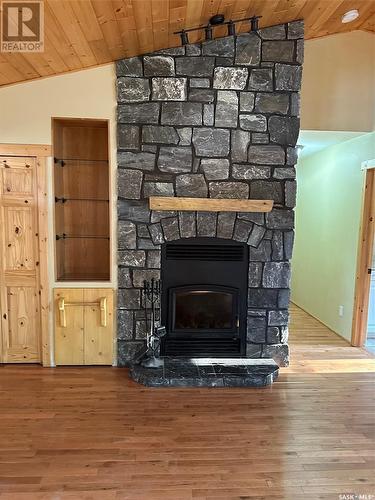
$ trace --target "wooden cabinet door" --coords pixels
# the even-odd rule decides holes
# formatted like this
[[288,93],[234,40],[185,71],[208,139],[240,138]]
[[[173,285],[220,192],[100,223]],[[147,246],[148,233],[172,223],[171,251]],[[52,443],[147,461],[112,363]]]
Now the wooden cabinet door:
[[[111,365],[113,358],[113,294],[112,290],[104,289],[84,289],[84,299],[85,303],[98,304],[84,307],[84,356],[86,365]],[[105,312],[100,311],[100,300],[105,297]],[[106,314],[106,320],[102,322],[102,314]]]
[[2,361],[12,363],[41,362],[41,332],[40,299],[39,292],[40,284],[38,255],[39,251],[37,199],[36,159],[31,157],[0,157],[0,292]]
[[56,365],[112,365],[113,355],[113,289],[66,289],[55,289],[54,297],[55,309],[55,355]]
[[[55,361],[56,365],[84,365],[84,308],[82,307],[83,299],[83,289],[57,289],[54,294],[55,312]],[[59,303],[60,299],[64,300],[64,305],[65,311],[63,317],[59,307]],[[64,316],[65,321],[61,320]]]

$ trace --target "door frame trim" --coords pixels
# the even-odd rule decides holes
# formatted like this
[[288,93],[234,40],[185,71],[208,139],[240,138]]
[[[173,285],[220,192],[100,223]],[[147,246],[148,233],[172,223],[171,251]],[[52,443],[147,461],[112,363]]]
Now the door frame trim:
[[45,157],[49,157],[52,156],[52,146],[44,144],[18,144],[0,143],[0,155],[15,156]]
[[51,145],[41,144],[8,144],[0,143],[0,156],[19,156],[34,157],[36,161],[37,189],[37,204],[39,251],[39,271],[41,322],[41,350],[40,348],[42,365],[46,367],[52,366],[51,361],[51,342],[49,328],[50,300],[49,293],[48,264],[48,223],[47,219],[48,211],[48,191],[46,172],[47,158],[52,156],[52,149]]
[[365,170],[365,174],[363,194],[357,258],[357,264],[354,301],[351,344],[357,347],[362,347],[365,343],[367,335],[367,323],[369,303],[370,285],[371,275],[367,273],[372,264],[372,259],[374,242],[375,226],[375,167],[370,166]]

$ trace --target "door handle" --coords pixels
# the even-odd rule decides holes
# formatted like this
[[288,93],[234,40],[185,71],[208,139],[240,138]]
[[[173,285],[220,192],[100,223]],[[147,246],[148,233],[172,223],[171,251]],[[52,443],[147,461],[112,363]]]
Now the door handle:
[[107,325],[107,299],[106,297],[102,297],[99,302],[100,312],[100,316],[101,326],[106,327]]
[[61,327],[66,327],[66,323],[65,304],[65,300],[64,298],[60,298],[58,301],[59,316],[60,324]]
[[100,323],[102,327],[107,327],[107,297],[102,297],[96,302],[65,302],[65,297],[58,298],[59,321],[62,328],[66,327],[66,307],[71,306],[83,306],[81,307],[90,306],[94,306],[99,307],[100,311]]

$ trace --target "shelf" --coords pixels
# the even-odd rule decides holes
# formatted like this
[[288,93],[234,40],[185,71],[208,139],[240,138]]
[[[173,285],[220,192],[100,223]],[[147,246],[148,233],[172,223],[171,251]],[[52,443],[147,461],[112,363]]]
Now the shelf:
[[69,201],[78,202],[82,201],[91,202],[109,202],[109,199],[105,199],[87,198],[71,198],[59,197],[55,197],[55,202],[57,203],[61,202],[63,204]]
[[63,167],[64,166],[68,163],[74,162],[75,163],[96,163],[100,164],[101,163],[108,164],[110,160],[102,159],[91,159],[71,158],[58,158],[54,157],[54,163],[59,165]]
[[151,196],[149,199],[149,206],[151,210],[164,211],[206,211],[219,212],[223,211],[230,212],[271,212],[274,203],[273,200],[259,200],[237,199],[196,198],[172,197],[159,197]]
[[108,133],[108,124],[107,120],[67,119],[53,119],[54,181],[55,204],[54,208],[55,226],[54,233],[56,237],[55,247],[56,261],[56,281],[93,281],[109,279],[110,261],[110,199]]
[[61,235],[56,235],[56,239],[57,241],[61,240],[70,239],[101,239],[108,240],[110,239],[109,236],[91,235],[68,235],[64,233]]
[[86,273],[80,274],[74,273],[67,273],[59,277],[58,282],[102,282],[100,281],[106,282],[110,282],[110,277],[109,273],[103,274],[99,274],[96,272],[94,273]]

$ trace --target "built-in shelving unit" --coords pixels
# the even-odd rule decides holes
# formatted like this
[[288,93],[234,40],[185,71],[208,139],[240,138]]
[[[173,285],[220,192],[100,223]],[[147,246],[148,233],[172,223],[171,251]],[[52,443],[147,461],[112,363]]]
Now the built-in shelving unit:
[[56,275],[57,281],[106,281],[110,279],[109,183],[108,122],[104,120],[74,119],[53,119],[55,221]]

